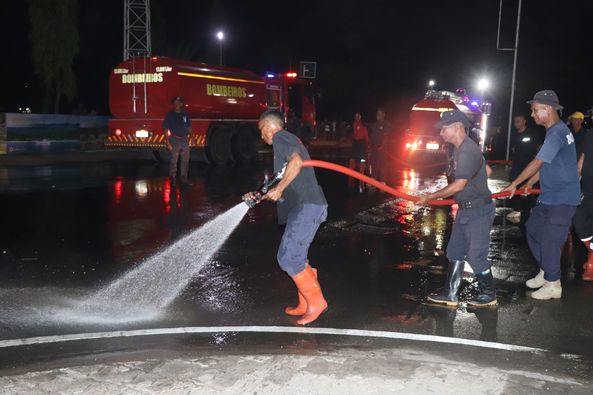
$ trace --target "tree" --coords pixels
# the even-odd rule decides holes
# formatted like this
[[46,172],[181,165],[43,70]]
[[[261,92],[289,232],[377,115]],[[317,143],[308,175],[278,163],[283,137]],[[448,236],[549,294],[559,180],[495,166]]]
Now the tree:
[[45,88],[44,112],[48,112],[52,95],[54,102],[53,109],[55,113],[59,112],[62,96],[71,101],[77,94],[76,78],[73,69],[74,59],[79,51],[78,12],[78,0],[28,0],[28,9],[31,26],[30,37],[32,56],[35,73],[42,81]]

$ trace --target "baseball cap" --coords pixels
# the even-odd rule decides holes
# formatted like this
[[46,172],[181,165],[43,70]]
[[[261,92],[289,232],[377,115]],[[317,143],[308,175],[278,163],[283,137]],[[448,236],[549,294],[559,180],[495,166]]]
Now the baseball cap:
[[567,118],[572,119],[579,119],[584,120],[585,117],[583,113],[578,111],[573,113]]
[[175,96],[171,101],[171,103],[176,103],[174,102],[178,101],[182,103],[184,103],[184,101],[182,97],[180,96]]
[[461,122],[465,127],[469,127],[470,123],[467,117],[459,110],[453,110],[451,111],[446,111],[441,113],[441,120],[434,125],[435,129],[440,129],[444,126],[448,126],[452,124],[457,122]]
[[552,90],[543,90],[535,93],[533,100],[527,101],[527,104],[531,104],[535,102],[542,104],[553,106],[552,107],[557,110],[561,110],[565,107],[559,104],[559,99],[556,93]]

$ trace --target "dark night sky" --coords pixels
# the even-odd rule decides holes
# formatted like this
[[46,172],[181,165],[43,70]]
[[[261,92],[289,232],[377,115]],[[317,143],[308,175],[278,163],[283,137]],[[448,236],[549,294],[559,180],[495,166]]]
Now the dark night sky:
[[[248,69],[261,73],[268,70],[285,71],[300,60],[315,60],[319,63],[317,85],[321,95],[319,112],[321,116],[348,115],[357,108],[370,115],[376,105],[385,105],[394,112],[405,113],[411,104],[422,96],[429,78],[435,79],[439,88],[453,90],[459,87],[473,88],[479,76],[487,76],[493,81],[489,97],[494,103],[494,123],[506,123],[512,64],[512,53],[496,51],[498,0],[450,1],[340,1],[296,2],[152,0],[153,54],[215,62],[218,58],[218,44],[213,35],[219,27],[225,31],[224,56],[225,64]],[[589,109],[593,103],[593,42],[592,37],[593,1],[587,0],[523,0],[516,99],[518,111],[528,111],[524,103],[538,89],[555,88],[568,112]],[[109,72],[122,58],[123,0],[80,1],[80,10],[81,51],[75,63],[78,82],[79,96],[73,103],[62,106],[64,110],[81,103],[87,108],[107,113],[107,80]],[[10,56],[2,62],[5,69],[0,110],[13,110],[22,105],[38,109],[41,96],[39,83],[32,73],[28,36],[29,26],[25,1],[3,2],[5,19],[0,29]],[[517,0],[505,0],[503,44],[512,46]]]

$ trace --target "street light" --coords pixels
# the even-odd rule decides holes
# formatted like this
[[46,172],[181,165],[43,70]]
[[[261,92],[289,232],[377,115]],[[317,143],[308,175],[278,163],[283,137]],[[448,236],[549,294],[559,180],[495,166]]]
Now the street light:
[[489,80],[485,78],[481,78],[478,82],[478,89],[482,94],[489,88],[490,84]]
[[222,43],[224,38],[224,32],[222,31],[218,31],[216,36],[219,41],[219,64],[222,65],[223,63],[222,47]]
[[434,80],[430,80],[428,84],[431,89],[435,86],[435,82]]

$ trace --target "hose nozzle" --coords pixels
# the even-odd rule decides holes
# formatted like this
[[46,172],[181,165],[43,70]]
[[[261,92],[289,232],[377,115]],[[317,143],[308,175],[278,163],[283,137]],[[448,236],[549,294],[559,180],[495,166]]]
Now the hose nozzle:
[[262,184],[259,189],[251,193],[251,198],[243,198],[243,200],[251,209],[260,202],[265,194],[267,194],[269,190],[278,184],[282,180],[286,167],[286,163],[280,172],[276,173],[271,179],[266,171],[264,175],[264,180]]

